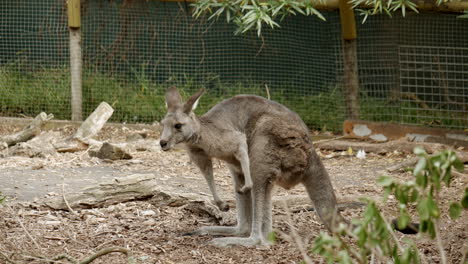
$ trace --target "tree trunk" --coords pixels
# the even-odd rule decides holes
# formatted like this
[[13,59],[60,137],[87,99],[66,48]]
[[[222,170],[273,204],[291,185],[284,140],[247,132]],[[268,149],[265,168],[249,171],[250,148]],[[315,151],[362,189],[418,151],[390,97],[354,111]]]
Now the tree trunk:
[[357,46],[356,39],[351,40],[343,40],[343,61],[344,67],[343,80],[343,84],[345,96],[346,112],[346,117],[349,119],[358,120],[360,115],[359,94],[358,65],[357,67]]

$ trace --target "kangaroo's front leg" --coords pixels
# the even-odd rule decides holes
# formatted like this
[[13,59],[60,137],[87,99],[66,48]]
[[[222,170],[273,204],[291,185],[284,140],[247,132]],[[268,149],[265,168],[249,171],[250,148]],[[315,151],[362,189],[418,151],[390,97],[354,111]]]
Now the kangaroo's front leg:
[[217,192],[214,180],[213,174],[213,170],[212,159],[207,156],[203,151],[189,151],[189,155],[192,161],[198,166],[202,173],[205,178],[213,197],[215,203],[221,211],[229,211],[229,206],[226,202],[222,201]]
[[236,159],[240,162],[243,176],[244,176],[244,184],[242,187],[235,189],[239,193],[245,193],[249,192],[252,188],[253,184],[250,171],[250,165],[248,151],[248,147],[244,135],[243,138],[239,144],[239,146],[238,150],[235,155]]

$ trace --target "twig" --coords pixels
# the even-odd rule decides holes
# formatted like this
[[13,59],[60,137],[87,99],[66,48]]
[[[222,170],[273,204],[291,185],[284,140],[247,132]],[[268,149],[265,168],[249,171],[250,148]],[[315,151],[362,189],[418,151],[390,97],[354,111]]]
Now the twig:
[[64,181],[64,177],[62,177],[62,197],[66,206],[69,211],[70,212],[75,215],[77,216],[79,214],[77,213],[72,209],[65,196],[65,190],[64,185],[65,187]]
[[[347,242],[345,241],[344,240],[342,234],[339,233],[334,230],[332,230],[334,235],[339,239],[345,249],[349,252],[350,252],[353,257],[358,260],[358,263],[366,263],[366,261],[360,256],[358,252],[349,246]],[[356,240],[357,240],[357,238],[351,231],[350,227],[348,225],[345,230],[346,234],[350,237]]]
[[265,40],[262,34],[260,37],[262,40],[262,44],[255,56],[256,57],[261,53],[265,45]]
[[270,93],[268,85],[265,83],[265,87],[267,95],[267,99],[270,100]]
[[68,255],[64,254],[63,255],[59,255],[53,258],[52,257],[52,261],[58,261],[64,259],[65,259],[74,264],[76,264],[79,262],[76,259]]
[[288,226],[290,227],[292,236],[286,235],[288,237],[294,241],[302,256],[305,263],[309,264],[313,263],[312,259],[308,256],[307,251],[300,236],[297,233],[292,223],[291,214],[291,213],[285,202],[283,200],[283,206],[286,212]]
[[131,256],[131,251],[125,248],[121,247],[109,247],[111,248],[106,248],[101,250],[86,258],[77,263],[80,264],[86,264],[90,263],[96,259],[97,258],[107,254],[115,252],[119,252],[126,255],[129,259]]
[[387,228],[387,229],[391,235],[395,242],[400,253],[402,253],[404,250],[393,229],[389,222],[387,221],[386,217],[382,215],[382,219],[384,222]]
[[439,219],[438,218],[435,222],[434,220],[434,227],[436,238],[437,245],[440,253],[441,261],[442,264],[446,264],[447,262],[445,254],[445,252],[442,241],[440,237],[439,223]]
[[[49,264],[56,263],[63,263],[63,262],[56,260],[51,259],[41,256],[33,256],[24,254],[22,255],[25,259],[26,258],[29,260],[38,260],[42,262],[45,262]],[[74,262],[73,264],[75,264]]]
[[325,139],[314,141],[312,142],[315,144],[325,142],[331,141],[344,138],[347,136],[338,136],[340,137],[328,138],[330,139]]
[[6,263],[15,264],[20,264],[10,259],[7,255],[0,251],[0,256],[6,261],[8,262]]
[[[20,225],[26,234],[33,242],[39,251],[41,251],[41,248],[33,236],[31,235],[22,222],[16,214],[13,214]],[[14,211],[12,207],[7,204],[5,205],[12,211]]]
[[407,92],[408,93],[401,93],[401,97],[403,98],[407,98],[412,100],[416,102],[416,103],[420,105],[420,107],[426,110],[430,110],[431,109],[424,101],[419,98],[416,94]]

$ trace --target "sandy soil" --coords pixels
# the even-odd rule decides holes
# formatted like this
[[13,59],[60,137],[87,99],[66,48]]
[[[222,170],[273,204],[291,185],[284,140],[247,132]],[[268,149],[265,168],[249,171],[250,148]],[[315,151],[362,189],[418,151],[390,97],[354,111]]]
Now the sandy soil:
[[[296,243],[280,235],[276,243],[268,248],[248,248],[242,247],[220,248],[209,245],[210,236],[181,236],[186,232],[202,226],[219,224],[216,219],[206,214],[189,210],[186,206],[172,207],[157,207],[149,201],[136,201],[100,208],[77,210],[76,214],[31,206],[28,202],[57,194],[64,179],[71,180],[66,184],[65,192],[106,179],[134,173],[156,173],[180,180],[180,186],[189,185],[202,192],[208,192],[203,178],[184,152],[135,151],[133,160],[109,162],[90,157],[85,152],[61,154],[46,158],[7,157],[0,159],[0,191],[12,198],[0,206],[0,263],[6,263],[6,257],[18,263],[47,263],[42,257],[50,258],[64,253],[78,259],[82,259],[103,248],[114,246],[130,249],[137,263],[300,263],[302,259]],[[384,169],[409,157],[399,153],[392,153],[382,156],[370,154],[363,160],[333,152],[319,151],[331,176],[339,202],[357,201],[358,197],[377,197],[382,194],[382,189],[375,183],[378,176],[389,173]],[[289,214],[281,207],[274,207],[274,228],[279,233],[289,234],[292,228],[297,229],[305,246],[310,248],[315,237],[325,230],[315,213],[304,210],[297,210],[289,216],[293,219],[288,222]],[[468,246],[468,220],[466,210],[460,219],[453,221],[444,216],[441,223],[443,241],[450,263],[460,263],[464,246]],[[398,235],[400,239],[409,238],[414,239],[429,263],[439,263],[440,259],[434,242],[423,236]],[[232,199],[231,180],[226,167],[221,163],[215,162],[215,177],[222,194],[227,199]],[[468,176],[456,180],[441,196],[445,207],[453,200],[460,198],[463,189],[468,186]],[[122,143],[128,134],[139,132],[126,128],[106,128],[100,134],[98,138]],[[127,263],[124,254],[113,253],[97,259],[94,263]],[[390,218],[397,213],[396,201],[390,199],[388,203],[381,206],[383,213]],[[275,196],[305,194],[304,189],[300,186],[288,191],[277,189]],[[364,208],[345,208],[343,215],[347,218],[359,217]],[[407,172],[398,172],[391,175],[405,182],[413,177]],[[0,126],[0,135],[10,133],[18,129]],[[73,133],[73,127],[59,130],[64,136]],[[324,262],[320,257],[309,253],[312,259],[318,263]],[[145,131],[150,138],[158,139],[155,131]],[[231,220],[226,224],[234,224],[234,207]],[[40,185],[45,180],[47,184]]]

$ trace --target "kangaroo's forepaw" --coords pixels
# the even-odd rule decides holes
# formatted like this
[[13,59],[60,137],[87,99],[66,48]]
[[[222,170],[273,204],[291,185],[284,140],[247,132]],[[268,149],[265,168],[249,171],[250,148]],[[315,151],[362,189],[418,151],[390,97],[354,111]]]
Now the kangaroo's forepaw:
[[253,185],[246,185],[248,184],[245,185],[241,188],[236,191],[240,194],[244,194],[249,192],[250,190],[251,192],[252,186]]
[[229,206],[226,202],[222,201],[217,201],[216,204],[219,209],[224,212],[228,211],[230,207]]

